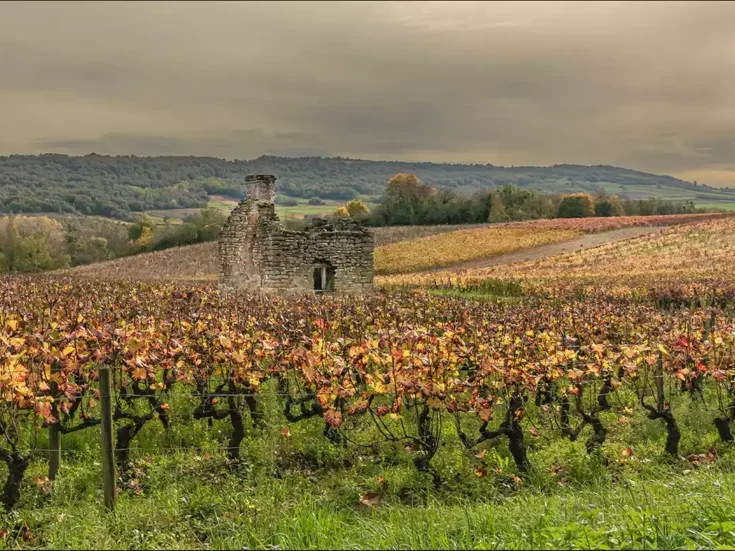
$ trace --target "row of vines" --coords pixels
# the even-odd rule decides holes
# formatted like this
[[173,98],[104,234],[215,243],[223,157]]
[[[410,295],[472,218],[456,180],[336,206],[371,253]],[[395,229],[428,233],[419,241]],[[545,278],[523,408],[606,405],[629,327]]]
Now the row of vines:
[[733,442],[731,426],[735,416],[735,322],[728,311],[718,306],[665,308],[629,297],[589,296],[583,300],[545,299],[493,304],[416,292],[357,297],[226,297],[207,285],[123,283],[38,277],[0,279],[0,458],[8,467],[1,500],[9,510],[18,502],[25,472],[33,456],[28,436],[35,423],[62,437],[100,424],[98,370],[102,365],[112,370],[116,458],[121,469],[126,469],[135,437],[148,422],[171,426],[176,408],[189,408],[188,419],[227,422],[229,439],[225,446],[230,459],[236,462],[248,427],[262,424],[261,390],[268,385],[277,396],[286,422],[296,423],[309,418],[323,418],[324,434],[334,445],[378,449],[382,445],[400,445],[411,452],[416,469],[440,477],[431,465],[449,431],[473,454],[488,440],[503,441],[521,477],[533,467],[527,448],[528,439],[543,435],[584,441],[589,454],[605,446],[611,427],[639,414],[667,430],[660,450],[677,457],[682,433],[673,401],[683,396],[697,405],[702,424],[715,428],[723,442]]

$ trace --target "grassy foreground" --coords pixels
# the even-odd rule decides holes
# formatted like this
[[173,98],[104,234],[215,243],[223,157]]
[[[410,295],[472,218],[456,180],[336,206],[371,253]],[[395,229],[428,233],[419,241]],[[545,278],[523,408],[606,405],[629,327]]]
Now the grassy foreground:
[[[686,433],[681,458],[672,459],[662,454],[663,427],[639,417],[624,426],[612,427],[612,441],[590,456],[580,441],[528,437],[532,471],[525,480],[517,478],[505,444],[498,441],[475,453],[467,453],[449,433],[435,465],[443,481],[436,487],[429,475],[416,472],[406,451],[399,449],[336,448],[322,436],[323,423],[319,418],[288,425],[280,422],[274,398],[267,405],[269,423],[262,429],[249,428],[249,438],[242,444],[243,461],[234,467],[226,462],[222,448],[227,426],[216,421],[210,428],[205,421],[173,424],[166,434],[159,424],[148,424],[136,439],[133,469],[118,477],[119,497],[116,512],[106,513],[102,506],[98,430],[92,429],[64,437],[65,460],[54,484],[45,477],[47,464],[39,457],[26,474],[26,484],[19,507],[10,514],[0,514],[0,548],[163,548],[234,549],[257,548],[416,549],[423,548],[735,548],[735,450],[718,442],[713,427],[701,425],[701,412],[687,400],[677,403]],[[627,449],[618,437],[625,431],[636,445]],[[38,431],[38,449],[46,447],[44,431]]]
[[[103,512],[96,474],[99,465],[90,459],[66,465],[49,496],[46,483],[38,481],[21,510],[2,519],[1,548],[289,548],[409,548],[710,548],[735,545],[735,474],[721,467],[693,470],[654,464],[646,475],[630,472],[616,481],[608,479],[593,459],[579,467],[590,472],[585,483],[556,483],[557,488],[515,490],[499,484],[471,500],[450,490],[428,490],[427,482],[401,469],[391,469],[385,492],[366,495],[375,505],[359,505],[365,489],[346,471],[325,479],[315,464],[314,472],[284,473],[281,478],[270,477],[262,466],[248,465],[239,473],[231,473],[220,460],[204,455],[174,455],[138,461],[138,480],[120,496],[116,513]],[[585,463],[584,450],[559,449]]]

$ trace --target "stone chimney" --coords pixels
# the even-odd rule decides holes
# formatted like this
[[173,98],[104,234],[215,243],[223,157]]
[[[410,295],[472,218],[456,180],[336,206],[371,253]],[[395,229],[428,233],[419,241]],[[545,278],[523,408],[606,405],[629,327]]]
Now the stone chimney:
[[249,200],[273,203],[275,196],[275,185],[276,177],[272,175],[261,174],[259,175],[247,175],[245,184],[247,195]]

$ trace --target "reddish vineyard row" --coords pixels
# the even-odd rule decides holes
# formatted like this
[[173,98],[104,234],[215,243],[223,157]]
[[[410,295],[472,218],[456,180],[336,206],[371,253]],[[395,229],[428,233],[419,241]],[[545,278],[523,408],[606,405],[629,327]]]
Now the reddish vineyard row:
[[732,213],[704,213],[700,214],[689,214],[638,216],[600,217],[580,218],[560,218],[506,223],[497,225],[497,227],[545,230],[565,230],[580,231],[586,233],[592,233],[638,226],[673,226],[683,224],[698,223],[710,220],[733,219]]
[[543,433],[575,440],[585,434],[587,451],[593,453],[606,443],[610,425],[624,423],[639,412],[666,425],[665,451],[677,455],[681,432],[671,400],[683,393],[705,400],[701,422],[715,427],[723,441],[732,441],[735,324],[726,311],[700,308],[665,311],[632,299],[588,298],[583,301],[557,300],[495,305],[416,293],[358,298],[308,298],[222,297],[210,286],[159,285],[92,282],[47,278],[9,278],[0,280],[0,458],[10,467],[2,499],[8,509],[17,501],[24,472],[29,462],[28,429],[35,421],[66,434],[99,425],[97,367],[108,366],[113,370],[117,460],[124,469],[133,439],[147,422],[173,423],[176,408],[187,407],[192,418],[225,420],[231,425],[229,456],[237,460],[249,416],[255,425],[262,420],[258,395],[269,384],[281,397],[284,416],[290,423],[313,417],[323,417],[325,436],[337,445],[401,445],[412,452],[416,468],[430,472],[448,425],[470,451],[488,440],[505,439],[520,475],[530,468],[525,440]]

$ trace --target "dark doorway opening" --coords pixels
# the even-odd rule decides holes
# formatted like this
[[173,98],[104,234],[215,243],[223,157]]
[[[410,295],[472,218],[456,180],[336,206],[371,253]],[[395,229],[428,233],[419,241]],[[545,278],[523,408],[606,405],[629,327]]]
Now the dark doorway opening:
[[321,263],[314,266],[313,271],[313,278],[314,290],[317,292],[324,292],[333,291],[334,287],[334,271],[332,267],[325,263]]

